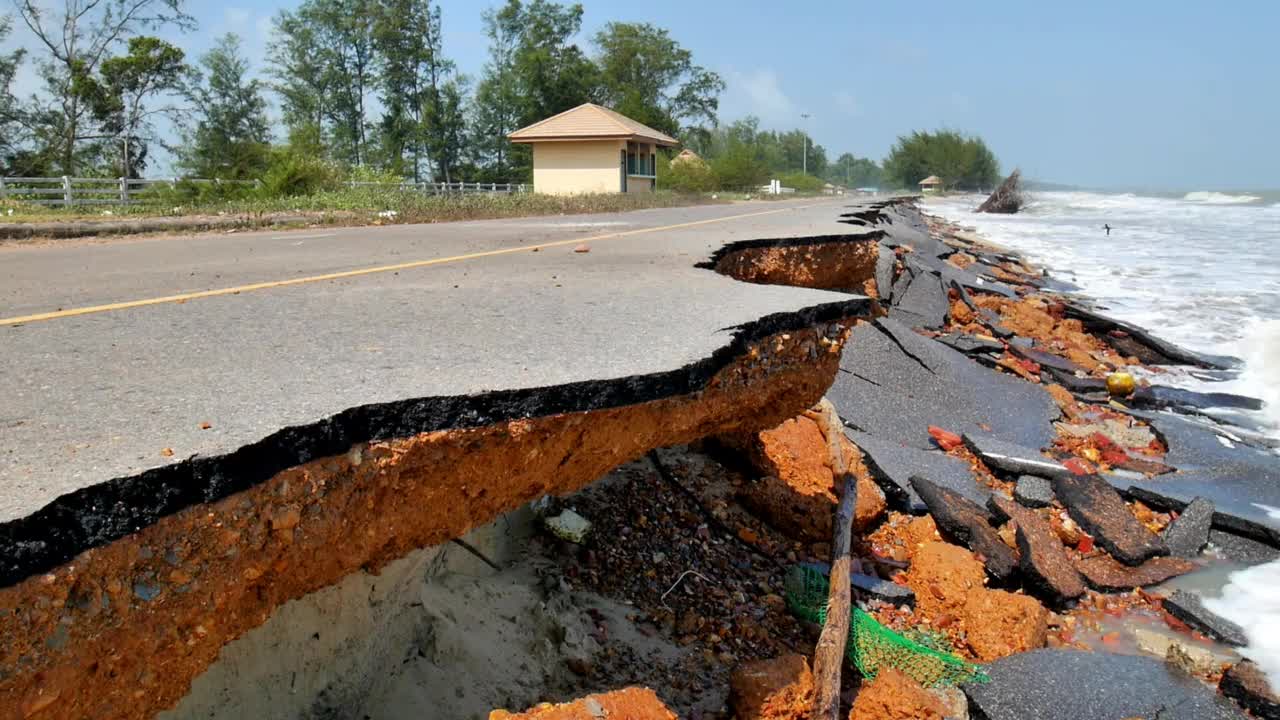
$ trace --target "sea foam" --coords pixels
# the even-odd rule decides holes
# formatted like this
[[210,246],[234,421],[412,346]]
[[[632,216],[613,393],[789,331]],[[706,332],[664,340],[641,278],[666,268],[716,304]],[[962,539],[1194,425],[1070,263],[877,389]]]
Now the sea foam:
[[1184,201],[1191,202],[1196,202],[1208,204],[1244,204],[1256,202],[1262,199],[1261,197],[1247,194],[1235,195],[1212,191],[1194,191],[1186,194],[1183,198]]

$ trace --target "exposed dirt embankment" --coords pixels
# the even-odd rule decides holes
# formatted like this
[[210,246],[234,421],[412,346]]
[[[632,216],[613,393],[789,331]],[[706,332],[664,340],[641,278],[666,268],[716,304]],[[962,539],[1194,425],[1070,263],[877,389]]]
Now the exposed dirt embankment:
[[759,284],[789,285],[816,289],[843,290],[879,298],[875,277],[879,239],[884,233],[874,232],[861,235],[834,235],[797,239],[745,241],[728,245],[700,266],[742,281]]
[[833,380],[851,316],[864,306],[844,303],[744,330],[707,380],[683,391],[632,404],[612,404],[634,380],[601,382],[599,388],[577,388],[597,408],[418,433],[394,439],[358,442],[345,451],[286,468],[243,490],[173,512],[111,542],[84,550],[64,564],[0,589],[0,718],[146,718],[175,703],[227,642],[262,623],[280,604],[331,584],[357,570],[374,570],[414,549],[444,542],[542,495],[573,491],[650,449],[719,434],[749,432],[775,426],[818,400]]

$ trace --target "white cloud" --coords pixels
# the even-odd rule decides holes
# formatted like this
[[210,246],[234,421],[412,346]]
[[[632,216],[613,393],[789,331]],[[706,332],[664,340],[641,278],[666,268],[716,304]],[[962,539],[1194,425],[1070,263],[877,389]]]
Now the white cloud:
[[840,90],[833,93],[833,103],[837,110],[850,116],[857,116],[861,114],[861,109],[855,98],[851,92],[847,90]]
[[760,69],[744,73],[731,69],[727,74],[727,105],[740,109],[740,113],[756,115],[766,122],[772,121],[793,120],[798,112],[793,102],[783,90],[777,73],[770,69]]

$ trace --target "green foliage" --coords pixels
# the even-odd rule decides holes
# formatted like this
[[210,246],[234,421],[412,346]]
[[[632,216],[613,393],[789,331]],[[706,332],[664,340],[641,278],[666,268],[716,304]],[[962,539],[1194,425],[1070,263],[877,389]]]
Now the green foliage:
[[340,187],[344,179],[341,167],[331,161],[315,155],[292,152],[286,149],[273,151],[270,165],[262,180],[258,195],[265,198],[309,196],[327,190],[334,190]]
[[802,173],[793,172],[782,175],[778,178],[783,186],[792,188],[800,192],[818,192],[822,190],[826,182],[818,177]]
[[193,106],[194,128],[188,130],[186,147],[181,154],[181,163],[185,170],[196,177],[230,179],[250,179],[259,177],[266,168],[270,149],[270,134],[261,82],[248,78],[249,66],[241,51],[240,39],[232,33],[222,37],[199,61],[203,71],[193,69],[187,82],[186,95]]
[[[14,155],[19,152],[23,129],[22,123],[23,115],[21,104],[12,92],[12,83],[25,54],[21,48],[6,54],[0,54],[0,172],[11,163]],[[0,16],[0,45],[5,42],[12,29],[12,19],[7,16]]]
[[719,159],[734,154],[733,164],[742,167],[746,162],[740,155],[750,155],[755,165],[763,168],[764,181],[771,175],[775,176],[800,171],[807,166],[808,173],[821,176],[826,166],[826,151],[822,146],[812,142],[802,130],[785,131],[760,130],[758,118],[748,117],[726,125],[687,134],[685,138],[688,146],[701,155],[710,159],[714,167]]
[[618,112],[675,137],[684,123],[714,123],[720,94],[726,86],[719,75],[693,63],[692,53],[670,38],[668,31],[646,23],[610,22],[594,36],[599,53],[597,63],[600,69],[600,99]]
[[752,147],[744,144],[738,144],[731,147],[711,161],[711,169],[718,188],[726,190],[753,190],[768,181],[770,173],[769,168],[756,157],[756,153]]
[[879,187],[882,180],[882,171],[879,165],[872,160],[865,158],[858,158],[850,153],[843,153],[833,162],[827,165],[825,177],[830,182],[852,188],[867,187]]
[[700,158],[660,159],[657,165],[657,184],[659,188],[686,193],[701,193],[717,189],[717,179],[709,164]]
[[999,180],[999,165],[994,155],[980,138],[966,136],[954,131],[944,130],[933,133],[916,131],[909,136],[899,137],[883,164],[884,176],[893,186],[901,188],[915,188],[920,181],[931,175],[936,175],[942,180],[946,189],[977,190],[994,186]]

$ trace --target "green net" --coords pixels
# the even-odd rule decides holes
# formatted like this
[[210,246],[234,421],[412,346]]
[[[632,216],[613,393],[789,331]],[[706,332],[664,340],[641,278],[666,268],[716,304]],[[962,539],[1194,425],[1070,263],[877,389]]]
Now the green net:
[[[925,687],[987,682],[989,678],[979,666],[969,663],[949,652],[926,646],[891,630],[860,609],[854,608],[851,615],[850,636],[846,648],[848,657],[865,677],[874,678],[881,668],[896,668]],[[817,624],[825,623],[829,588],[828,579],[818,569],[802,566],[792,566],[786,577],[786,601],[791,612],[802,619]]]

